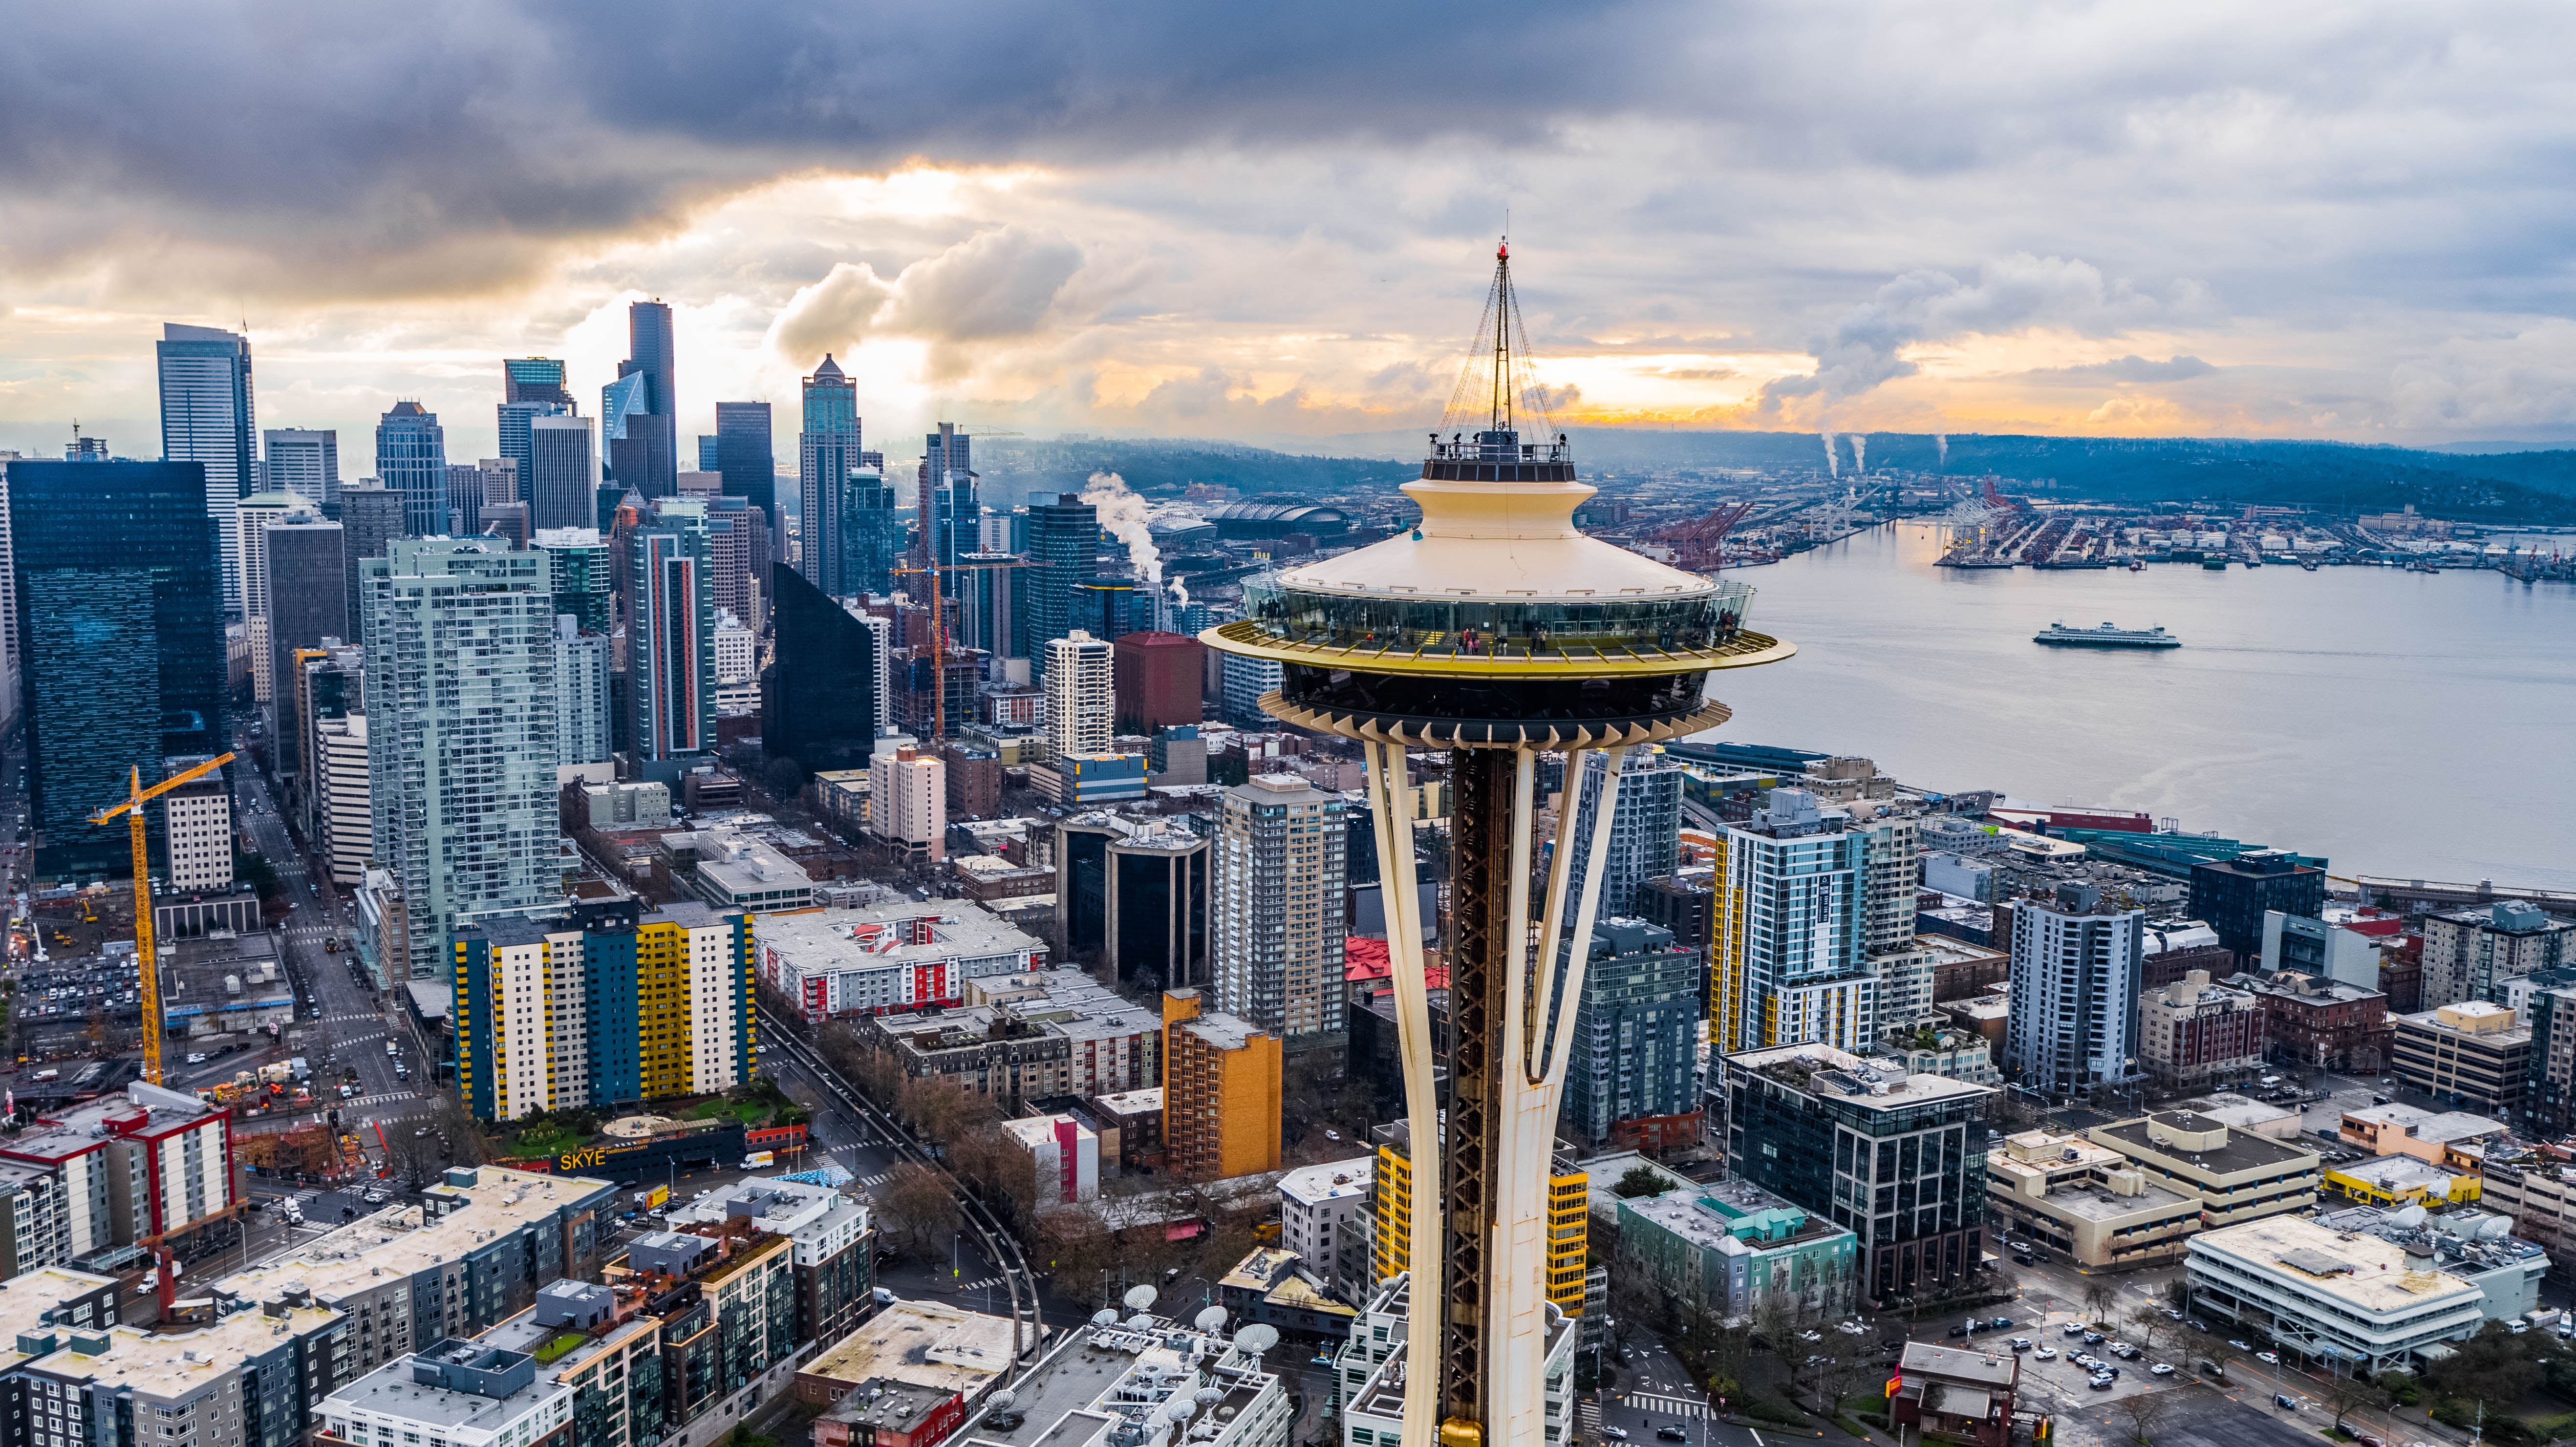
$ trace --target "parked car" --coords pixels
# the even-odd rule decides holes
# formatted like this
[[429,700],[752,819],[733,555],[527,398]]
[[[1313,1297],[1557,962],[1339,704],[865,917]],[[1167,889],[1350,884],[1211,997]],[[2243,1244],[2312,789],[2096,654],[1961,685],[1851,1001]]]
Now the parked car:
[[2033,1355],[2036,1360],[2053,1360],[2058,1358],[2059,1354],[2055,1348],[2042,1346],[2036,1349]]
[[2285,1410],[2294,1411],[2300,1410],[2302,1404],[2300,1399],[2290,1395],[2276,1392],[2273,1399],[2275,1405]]
[[2070,1337],[2081,1337],[2087,1329],[2080,1323],[2071,1322],[2064,1325],[2062,1329],[2064,1335]]
[[2095,1374],[2088,1379],[2088,1386],[2094,1390],[2109,1390],[2114,1384],[2113,1379],[2106,1375]]
[[186,1059],[187,1064],[198,1064],[205,1063],[209,1058],[207,1054],[201,1052],[189,1054]]
[[2238,1351],[2251,1352],[2255,1349],[2249,1342],[2237,1339],[2229,1339],[2227,1344]]
[[2015,1337],[2010,1340],[2010,1348],[2016,1352],[2030,1351],[2034,1345],[2031,1339],[2024,1337]]
[[1668,1424],[1657,1429],[1656,1435],[1659,1440],[1687,1443],[1690,1439],[1687,1430],[1677,1425]]
[[2257,1359],[2268,1365],[2276,1365],[2280,1359],[2276,1353],[2267,1350],[2255,1353]]
[[2174,1374],[2175,1368],[2169,1364],[2163,1363],[2155,1363],[2150,1366],[2151,1374],[2158,1376],[2168,1376]]
[[2081,1336],[2087,1346],[2102,1344],[2106,1339],[2103,1333],[2098,1331],[2086,1330]]

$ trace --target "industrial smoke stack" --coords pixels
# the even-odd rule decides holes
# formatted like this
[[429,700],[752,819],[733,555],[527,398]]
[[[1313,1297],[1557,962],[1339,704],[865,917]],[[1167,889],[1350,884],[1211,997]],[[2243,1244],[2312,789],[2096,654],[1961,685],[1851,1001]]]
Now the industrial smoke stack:
[[1835,445],[1835,434],[1830,430],[1826,430],[1821,433],[1822,442],[1832,476],[1839,479],[1839,460]]
[[1855,457],[1856,474],[1865,475],[1866,469],[1865,459],[1866,439],[1865,434],[1853,434],[1849,438]]
[[1946,468],[1947,441],[1946,434],[1939,434],[1934,434],[1939,467]]

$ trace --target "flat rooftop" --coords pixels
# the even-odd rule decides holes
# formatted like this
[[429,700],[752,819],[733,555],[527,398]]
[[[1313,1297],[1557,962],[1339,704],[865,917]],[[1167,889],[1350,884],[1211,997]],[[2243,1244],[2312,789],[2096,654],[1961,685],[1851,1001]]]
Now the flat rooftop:
[[[827,963],[849,969],[897,968],[921,961],[1044,948],[1041,942],[970,900],[942,900],[899,903],[806,914],[764,916],[760,922],[760,943],[789,954],[808,969]],[[927,920],[929,942],[907,944],[907,924]]]
[[1334,1200],[1367,1196],[1372,1188],[1375,1156],[1369,1155],[1346,1160],[1301,1167],[1283,1173],[1279,1184],[1283,1194],[1311,1205],[1320,1205]]
[[31,1359],[14,1349],[17,1334],[42,1331],[97,1330],[104,1328],[95,1322],[79,1327],[58,1324],[47,1328],[40,1320],[43,1314],[60,1304],[116,1284],[115,1279],[53,1266],[41,1267],[0,1284],[0,1372]]
[[261,1311],[237,1312],[208,1327],[185,1333],[149,1333],[123,1324],[107,1331],[108,1351],[91,1357],[65,1349],[27,1364],[28,1368],[61,1378],[125,1387],[163,1402],[186,1401],[229,1380],[246,1356],[269,1352],[295,1335],[321,1328],[342,1315],[333,1309],[294,1307],[278,1318]]
[[[2118,1150],[2188,1161],[2223,1177],[2258,1170],[2293,1167],[2303,1161],[2312,1169],[2321,1161],[2313,1151],[2228,1126],[2213,1118],[2183,1111],[2169,1111],[2145,1118],[2091,1128],[2090,1138]],[[2170,1135],[2175,1130],[2193,1134],[2223,1132],[2224,1144],[2202,1148],[2172,1141]]]
[[2191,1252],[2225,1255],[2265,1272],[2291,1276],[2302,1288],[2337,1300],[2373,1317],[2410,1314],[2447,1296],[2482,1297],[2476,1285],[2446,1272],[2409,1270],[2404,1248],[2371,1234],[2334,1230],[2301,1216],[2283,1214],[2196,1235],[2189,1240]]
[[1876,1110],[1896,1110],[1933,1103],[1958,1101],[1994,1095],[1994,1088],[1931,1074],[1909,1073],[1820,1044],[1800,1044],[1743,1052],[1724,1057],[1730,1070],[1759,1073],[1821,1098],[1838,1100]]
[[2009,1387],[2018,1379],[2019,1355],[2008,1351],[1961,1350],[1931,1343],[1909,1341],[1903,1348],[1901,1370],[1973,1382],[1988,1386]]
[[136,1082],[129,1083],[125,1090],[55,1111],[44,1111],[38,1127],[0,1147],[0,1155],[47,1162],[62,1161],[103,1147],[110,1134],[105,1122],[140,1114],[145,1117],[140,1130],[124,1132],[157,1135],[224,1113],[191,1095]]
[[378,1412],[448,1432],[469,1425],[485,1431],[497,1430],[572,1389],[542,1371],[530,1384],[500,1398],[413,1380],[413,1363],[424,1354],[408,1353],[334,1391],[319,1404],[317,1414],[353,1411]]
[[293,1288],[309,1289],[318,1301],[333,1301],[385,1285],[385,1277],[403,1276],[461,1258],[485,1243],[486,1233],[512,1231],[549,1217],[558,1209],[613,1189],[607,1180],[515,1171],[484,1165],[476,1186],[463,1188],[433,1185],[424,1193],[467,1202],[426,1223],[417,1207],[383,1211],[308,1242],[291,1256],[221,1279],[212,1288],[219,1297],[265,1301]]
[[879,1310],[848,1337],[801,1369],[803,1374],[854,1383],[881,1376],[919,1385],[944,1388],[972,1396],[1012,1364],[1014,1323],[1009,1319],[968,1311],[936,1302],[899,1300]]

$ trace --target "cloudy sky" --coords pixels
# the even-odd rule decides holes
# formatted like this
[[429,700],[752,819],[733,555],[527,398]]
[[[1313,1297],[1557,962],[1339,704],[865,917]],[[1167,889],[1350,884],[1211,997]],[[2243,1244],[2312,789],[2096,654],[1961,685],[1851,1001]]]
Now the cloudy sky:
[[1126,6],[475,1],[393,8],[291,0],[95,7],[8,2],[0,107],[0,446],[56,456],[73,418],[130,456],[158,453],[150,346],[164,320],[251,328],[264,424],[340,427],[346,472],[368,472],[375,414],[415,397],[446,418],[452,457],[489,452],[501,355],[564,356],[587,413],[625,351],[625,302],[654,295],[677,309],[683,437],[711,428],[715,400],[769,398],[792,436],[795,381],[829,349],[858,377],[869,430],[898,458],[940,417],[989,431],[1107,430],[1267,439],[1429,426],[1446,398],[1507,214],[1538,370],[1575,421],[1642,425],[2297,436],[2404,442],[2576,436],[2574,11],[2544,4],[1787,4]]

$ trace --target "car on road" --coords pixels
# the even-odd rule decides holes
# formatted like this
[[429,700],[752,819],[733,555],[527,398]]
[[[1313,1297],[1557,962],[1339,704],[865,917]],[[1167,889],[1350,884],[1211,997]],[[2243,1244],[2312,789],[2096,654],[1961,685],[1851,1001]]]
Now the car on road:
[[2273,1365],[2278,1363],[2280,1359],[2276,1353],[2267,1350],[2255,1353],[2257,1359],[2268,1365]]
[[2187,1320],[2185,1324],[2191,1331],[2205,1333],[2211,1329],[2203,1322],[2196,1320]]
[[2106,1339],[2104,1334],[2098,1331],[2087,1330],[2082,1333],[2082,1338],[2086,1345],[2090,1346],[2102,1344]]
[[2165,1310],[2164,1314],[2168,1319],[2179,1322],[2185,1319],[2184,1315],[2181,1311],[2169,1308]]
[[1656,1436],[1660,1440],[1688,1443],[1690,1439],[1687,1430],[1677,1425],[1665,1425],[1657,1429]]
[[1604,1438],[1623,1441],[1628,1439],[1629,1433],[1624,1429],[1615,1426],[1605,1425],[1600,1428],[1600,1433]]
[[1329,1366],[1333,1363],[1329,1356],[1318,1354],[1310,1357],[1310,1365]]
[[2062,1329],[2064,1335],[2070,1337],[2079,1337],[2085,1334],[2086,1329],[2081,1323],[2069,1322]]
[[2152,1374],[2158,1376],[2168,1376],[2173,1374],[2175,1368],[2169,1364],[2159,1362],[2152,1364],[2149,1369]]
[[2236,1339],[2229,1339],[2227,1344],[2238,1351],[2250,1352],[2254,1350],[2253,1346],[2248,1342]]
[[2288,1394],[2276,1393],[2273,1399],[2275,1405],[2285,1410],[2294,1411],[2300,1410],[2302,1406],[2301,1400]]
[[2024,1337],[2014,1337],[2009,1342],[2010,1348],[2016,1352],[2030,1351],[2034,1345],[2031,1339]]
[[2033,1355],[2037,1360],[2053,1360],[2058,1358],[2059,1354],[2055,1348],[2043,1346],[2036,1349]]
[[209,1057],[204,1053],[191,1053],[187,1056],[186,1063],[191,1064],[201,1064],[206,1062]]

